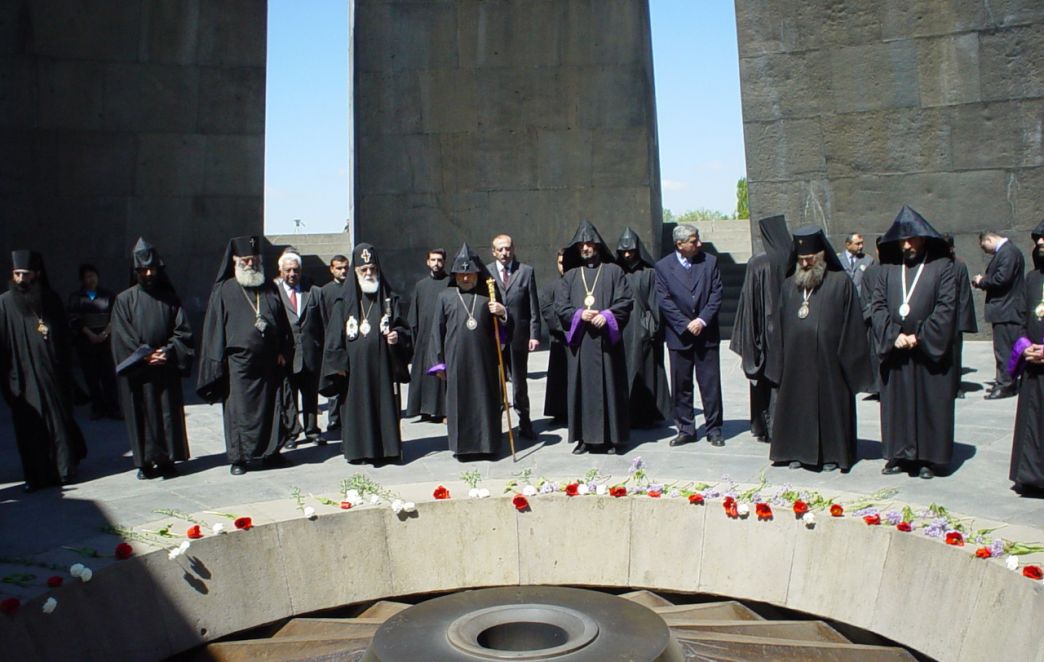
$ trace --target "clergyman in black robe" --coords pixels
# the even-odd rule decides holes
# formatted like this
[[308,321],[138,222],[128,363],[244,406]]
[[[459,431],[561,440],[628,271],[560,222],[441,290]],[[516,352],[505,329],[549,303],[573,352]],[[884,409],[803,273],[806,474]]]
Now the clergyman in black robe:
[[566,333],[568,441],[576,443],[573,454],[583,454],[592,448],[612,454],[617,454],[616,447],[628,442],[630,421],[628,407],[629,393],[622,335],[634,306],[632,293],[623,270],[613,262],[613,254],[590,221],[582,221],[569,245],[564,248],[563,263],[565,273],[556,292],[556,313]]
[[[349,260],[346,256],[339,254],[332,257],[329,264],[329,270],[331,274],[331,281],[323,285],[320,289],[322,320],[322,325],[325,330],[328,325],[334,302],[339,298],[342,286],[345,282],[349,267]],[[340,414],[341,402],[338,394],[327,398],[327,435],[331,438],[340,438],[341,423]]]
[[262,249],[256,236],[236,237],[229,242],[209,300],[199,347],[199,371],[197,379],[197,394],[210,404],[222,402],[225,439],[231,474],[245,474],[249,461],[258,460],[269,467],[286,463],[280,453],[284,437],[281,422],[283,416],[280,397],[293,347],[291,330],[276,285],[265,278],[260,254]]
[[886,475],[915,470],[922,478],[931,479],[938,468],[951,462],[954,443],[954,367],[952,346],[956,319],[957,293],[953,266],[945,240],[922,216],[905,205],[880,242],[880,257],[884,268],[872,300],[872,318],[875,350],[881,359],[881,431]]
[[434,311],[439,295],[454,282],[445,271],[446,251],[440,247],[428,250],[426,262],[430,274],[416,282],[408,315],[408,324],[415,344],[414,351],[415,360],[412,365],[407,407],[405,417],[410,418],[419,416],[420,420],[441,423],[445,416],[446,385],[444,381],[426,372],[429,365],[424,363],[428,357]]
[[[430,373],[444,377],[447,383],[446,414],[449,447],[454,456],[487,457],[495,454],[501,449],[501,416],[503,397],[498,369],[498,343],[503,347],[510,340],[511,326],[507,311],[494,289],[495,298],[490,301],[487,280],[491,278],[477,254],[466,242],[455,257],[451,269],[455,286],[440,292],[433,313],[428,363]],[[498,320],[500,338],[495,337],[494,317]]]
[[1014,379],[1021,372],[1021,379],[1014,430],[1009,478],[1013,483],[1013,490],[1025,496],[1044,497],[1044,220],[1033,230],[1032,237],[1035,245],[1032,253],[1033,269],[1026,273],[1024,281],[1024,298],[1026,311],[1024,332],[1014,345],[1007,369]]
[[637,234],[628,226],[619,238],[616,250],[617,264],[624,270],[626,279],[631,290],[634,304],[629,323],[623,329],[623,341],[629,390],[630,424],[632,428],[648,428],[671,416],[672,404],[664,364],[664,348],[659,307],[656,297],[654,261],[648,253]]
[[72,349],[67,318],[60,297],[50,289],[42,259],[37,253],[25,250],[12,251],[13,266],[10,290],[0,296],[0,393],[11,410],[16,442],[22,465],[26,491],[30,492],[42,487],[58,483],[66,484],[74,480],[78,463],[86,456],[87,451],[81,431],[73,416],[71,365]]
[[780,290],[778,319],[782,336],[782,370],[771,436],[770,459],[776,463],[789,463],[791,468],[813,467],[828,471],[849,469],[856,460],[856,421],[855,394],[863,390],[871,380],[867,340],[856,286],[846,272],[820,227],[805,226],[793,232],[793,249],[791,266]]
[[872,380],[867,389],[868,394],[866,400],[880,400],[880,358],[874,349],[875,345],[871,311],[873,293],[883,274],[883,268],[880,262],[879,246],[881,237],[877,237],[875,248],[876,261],[868,266],[864,272],[859,293],[863,314],[864,323],[870,349],[869,356]]
[[91,401],[91,419],[96,420],[105,417],[116,419],[122,418],[119,406],[115,373],[111,350],[111,316],[116,294],[99,285],[99,273],[94,265],[82,264],[79,268],[80,288],[69,296],[66,309],[73,334],[73,345],[79,360],[83,376]]
[[783,366],[782,341],[779,317],[779,297],[792,249],[792,242],[784,216],[778,215],[758,220],[764,251],[748,261],[734,321],[730,349],[741,356],[741,367],[748,380],[751,434],[760,442],[769,442],[771,433],[773,413]]
[[402,448],[400,425],[400,383],[409,382],[408,367],[412,347],[410,331],[401,314],[398,296],[392,291],[382,274],[377,250],[367,242],[354,247],[350,275],[332,309],[327,329],[322,372],[321,389],[324,395],[338,394],[342,409],[342,451],[347,461],[352,463],[400,461]]
[[946,234],[945,238],[948,244],[950,256],[954,263],[955,281],[957,292],[957,305],[956,309],[957,319],[954,329],[955,333],[954,346],[954,367],[953,376],[955,383],[955,393],[957,398],[962,399],[966,396],[961,386],[961,382],[963,358],[963,337],[965,333],[977,333],[978,329],[970,278],[966,263],[956,256],[954,240],[952,234]]
[[116,378],[138,479],[152,478],[158,475],[168,478],[176,474],[174,463],[189,459],[181,378],[188,376],[194,356],[192,331],[180,301],[165,272],[165,265],[154,247],[140,237],[133,250],[133,261],[136,284],[120,293],[116,298],[112,315],[112,352],[114,363],[122,368]]
[[549,344],[548,349],[548,358],[545,387],[544,415],[551,417],[553,423],[560,425],[567,421],[567,384],[568,386],[565,331],[555,311],[555,293],[564,272],[562,263],[564,250],[559,249],[556,260],[559,279],[544,284],[540,292],[540,300],[541,316],[548,329]]

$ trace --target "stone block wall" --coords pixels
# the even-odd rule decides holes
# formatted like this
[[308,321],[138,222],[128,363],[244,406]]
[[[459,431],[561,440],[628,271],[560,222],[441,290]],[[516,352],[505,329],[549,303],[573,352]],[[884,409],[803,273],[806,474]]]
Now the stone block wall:
[[735,0],[736,9],[751,220],[784,212],[792,228],[809,222],[825,226],[837,245],[849,230],[862,230],[871,241],[888,227],[903,203],[918,209],[939,230],[956,234],[959,251],[975,274],[987,263],[977,244],[977,232],[989,228],[1011,236],[1025,251],[1029,245],[1028,233],[1044,216],[1044,68],[1044,4],[1034,0],[975,2],[964,0],[891,0],[876,2]]
[[357,0],[355,41],[356,229],[358,240],[376,244],[394,287],[406,292],[425,271],[425,250],[438,244],[453,253],[465,240],[492,262],[488,244],[494,235],[504,231],[513,235],[520,260],[534,264],[541,282],[554,275],[555,251],[570,239],[581,217],[591,219],[613,246],[625,226],[631,225],[652,248],[658,241],[661,206],[648,0]]
[[76,286],[76,266],[89,261],[101,268],[103,285],[118,291],[126,286],[131,247],[140,234],[158,246],[189,310],[198,321],[228,236],[263,232],[262,212],[267,4],[264,0],[127,0],[84,3],[77,0],[14,0],[0,4],[0,203],[0,263],[9,268],[8,250],[27,246],[43,252],[55,288],[63,295]]

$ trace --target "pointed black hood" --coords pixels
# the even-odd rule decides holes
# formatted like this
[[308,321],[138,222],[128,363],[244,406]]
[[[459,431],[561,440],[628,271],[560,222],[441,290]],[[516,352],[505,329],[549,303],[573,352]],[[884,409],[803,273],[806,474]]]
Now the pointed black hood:
[[466,273],[475,273],[479,275],[479,279],[483,280],[488,277],[488,273],[482,261],[476,252],[465,241],[455,256],[449,270],[449,274]]
[[655,266],[655,262],[646,250],[639,236],[629,226],[625,228],[618,241],[616,249],[617,263],[626,270],[630,270],[623,259],[622,254],[624,251],[633,250],[637,252],[639,264],[643,263],[647,268],[651,268]]
[[904,205],[888,230],[880,239],[878,243],[880,262],[884,264],[899,264],[903,261],[900,241],[916,237],[923,237],[926,241],[925,248],[928,260],[949,256],[949,247],[944,237],[932,227],[930,223],[916,211],[910,207]]
[[[1044,237],[1044,220],[1043,218],[1034,230],[1033,230],[1031,234],[1034,244],[1042,237]],[[1036,245],[1035,244],[1031,253],[1033,259],[1034,267],[1038,270],[1044,270],[1044,258],[1038,258],[1037,255]]]
[[157,250],[142,237],[139,237],[132,251],[134,269],[155,268],[159,268],[166,267]]
[[797,255],[808,255],[822,251],[827,265],[827,269],[833,271],[843,271],[843,267],[834,249],[821,228],[813,225],[806,225],[795,230],[792,239],[792,246],[787,269],[787,276],[791,275],[796,269]]
[[787,226],[784,214],[760,219],[758,223],[764,249],[771,262],[780,267],[786,268],[788,260],[793,249],[793,241]]
[[220,268],[215,279],[215,285],[220,283],[234,275],[234,265],[233,256],[237,257],[250,256],[258,256],[262,255],[262,244],[257,236],[241,236],[230,239],[226,247],[222,260]]
[[563,267],[566,272],[584,263],[580,256],[578,244],[586,242],[591,242],[597,244],[598,252],[602,262],[615,262],[615,258],[613,253],[602,238],[595,226],[587,220],[582,220],[569,244],[564,248],[563,259]]

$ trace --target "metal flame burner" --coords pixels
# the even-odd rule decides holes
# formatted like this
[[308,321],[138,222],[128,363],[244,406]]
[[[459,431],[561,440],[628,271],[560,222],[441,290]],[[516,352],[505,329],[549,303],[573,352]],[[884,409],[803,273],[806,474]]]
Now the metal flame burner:
[[662,618],[644,606],[604,593],[563,587],[523,586],[466,591],[430,600],[405,610],[386,621],[377,632],[364,658],[366,662],[412,662],[416,660],[507,661],[577,661],[616,659],[656,662],[682,660],[681,653]]

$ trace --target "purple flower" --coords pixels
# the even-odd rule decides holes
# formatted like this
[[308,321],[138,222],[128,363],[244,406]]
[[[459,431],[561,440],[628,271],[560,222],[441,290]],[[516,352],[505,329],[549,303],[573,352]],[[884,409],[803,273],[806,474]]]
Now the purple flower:
[[879,512],[877,508],[871,506],[859,510],[853,513],[853,516],[858,517],[865,517],[863,516],[878,514]]
[[1003,554],[1004,550],[1004,541],[1001,539],[994,539],[990,547],[991,557],[997,557]]
[[902,521],[902,515],[900,512],[892,510],[893,511],[888,511],[883,514],[883,518],[891,525],[896,525]]
[[662,484],[652,483],[648,485],[647,490],[651,492],[662,492],[664,487]]
[[680,492],[676,489],[672,488],[668,493],[667,496],[670,498],[675,498],[679,496],[680,496]]
[[715,499],[721,496],[721,493],[718,489],[711,488],[704,491],[703,494],[705,499]]
[[944,518],[935,518],[923,528],[924,535],[935,538],[942,538],[948,530],[948,521]]
[[550,481],[547,481],[542,484],[540,488],[540,492],[544,494],[548,494],[556,491],[556,484]]
[[630,466],[630,473],[635,473],[646,468],[646,466],[642,458],[639,456],[633,459]]

